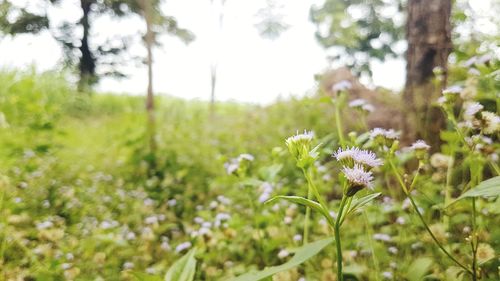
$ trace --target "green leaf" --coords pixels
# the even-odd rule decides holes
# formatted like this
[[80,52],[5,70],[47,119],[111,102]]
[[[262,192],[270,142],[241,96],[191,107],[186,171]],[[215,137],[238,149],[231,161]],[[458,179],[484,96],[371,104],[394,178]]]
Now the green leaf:
[[498,177],[491,178],[480,183],[475,187],[469,190],[464,193],[459,197],[448,204],[445,208],[453,204],[462,199],[470,197],[495,197],[499,195],[500,195],[500,176],[496,176]]
[[193,281],[195,273],[196,267],[196,260],[195,258],[196,248],[194,248],[183,256],[183,257],[175,262],[170,268],[167,272],[165,276],[165,281]]
[[431,265],[432,265],[433,261],[431,258],[423,257],[424,258],[419,258],[412,262],[412,263],[409,267],[406,273],[406,277],[407,277],[409,281],[420,281],[424,279],[423,277],[424,277],[429,270]]
[[364,206],[376,198],[381,195],[380,191],[379,193],[374,193],[366,195],[360,198],[355,199],[351,205],[350,209],[348,210],[347,214],[349,214]]
[[140,272],[132,272],[132,274],[134,277],[136,281],[162,281],[162,278],[158,276],[154,275],[152,275]]
[[270,277],[275,274],[284,271],[289,270],[301,264],[317,254],[324,248],[328,245],[334,241],[331,237],[311,243],[307,244],[299,248],[296,252],[292,259],[282,265],[270,267],[260,271],[254,272],[250,272],[239,276],[231,281],[257,281],[266,278]]
[[302,205],[309,207],[314,210],[320,212],[333,226],[333,220],[328,211],[323,208],[319,203],[299,196],[276,196],[266,201],[265,204],[269,204],[281,199],[285,200]]

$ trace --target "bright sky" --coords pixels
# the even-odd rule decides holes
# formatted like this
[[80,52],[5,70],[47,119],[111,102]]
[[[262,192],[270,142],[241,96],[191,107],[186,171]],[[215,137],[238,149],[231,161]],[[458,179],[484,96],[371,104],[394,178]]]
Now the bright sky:
[[[211,0],[168,0],[164,7],[167,14],[176,17],[181,27],[191,30],[196,36],[196,40],[188,45],[173,37],[163,36],[161,40],[163,47],[155,49],[154,76],[154,90],[159,92],[190,99],[209,99],[210,89],[210,63],[218,60],[218,77],[216,95],[218,100],[232,100],[256,103],[270,103],[279,96],[302,95],[315,88],[314,75],[328,68],[324,50],[319,46],[314,37],[315,26],[308,19],[311,3],[323,1],[281,0],[286,23],[291,27],[275,41],[269,41],[260,37],[254,25],[256,21],[255,15],[260,8],[265,7],[265,0],[244,1],[240,0],[227,0],[223,8],[224,14],[223,29],[218,31],[216,15],[219,8],[210,5]],[[40,71],[55,67],[62,55],[60,46],[47,31],[38,36],[25,35],[0,41],[0,67],[27,67],[34,63]],[[130,77],[120,80],[107,78],[102,79],[98,87],[100,91],[123,92],[138,94],[144,93],[146,86],[146,68],[141,66],[131,66],[125,69]],[[384,63],[374,63],[374,84],[394,89],[400,89],[404,82],[404,62],[400,60],[394,60]],[[94,44],[118,30],[121,34],[134,34],[143,29],[144,23],[138,19],[130,19],[117,22],[104,17],[94,24],[92,32],[96,35]],[[49,9],[50,16],[60,21],[64,20],[77,21],[81,16],[77,0],[66,0],[61,8]],[[131,47],[131,52],[138,55],[145,54],[142,45],[138,44]],[[28,3],[29,0],[14,0],[15,3]]]

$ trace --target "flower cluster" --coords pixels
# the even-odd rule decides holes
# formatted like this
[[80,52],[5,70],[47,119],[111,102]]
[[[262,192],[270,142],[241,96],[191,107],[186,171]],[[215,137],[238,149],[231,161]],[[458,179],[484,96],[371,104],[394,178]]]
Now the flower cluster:
[[401,132],[397,132],[393,129],[373,128],[370,132],[370,139],[378,146],[383,148],[387,148],[392,147],[395,142],[399,139],[400,133]]
[[312,149],[311,150],[311,145],[314,135],[314,133],[310,131],[305,131],[301,134],[297,133],[297,134],[287,138],[285,142],[287,146],[289,151],[296,160],[298,166],[302,168],[306,168],[313,164],[316,159],[317,159],[318,155],[316,151],[317,147]]
[[342,171],[348,182],[348,186],[345,192],[346,196],[352,196],[365,187],[372,188],[372,183],[373,177],[371,169],[381,166],[384,162],[376,157],[375,153],[367,150],[363,150],[356,147],[352,147],[344,149],[340,148],[333,154],[334,158],[343,165]]
[[371,104],[366,101],[367,100],[361,99],[355,99],[348,103],[349,107],[356,109],[364,113],[370,113],[375,111],[375,107]]
[[234,174],[237,175],[244,174],[250,165],[250,163],[254,161],[254,156],[250,154],[240,154],[237,158],[234,158],[224,164],[224,167],[228,175]]

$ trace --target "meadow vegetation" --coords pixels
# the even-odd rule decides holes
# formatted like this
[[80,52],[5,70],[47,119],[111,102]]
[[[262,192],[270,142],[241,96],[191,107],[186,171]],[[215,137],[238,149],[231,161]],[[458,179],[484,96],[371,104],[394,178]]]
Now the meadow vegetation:
[[143,97],[100,93],[90,95],[77,93],[65,77],[55,73],[0,71],[0,280],[322,280],[499,280],[500,210],[499,149],[499,84],[498,61],[451,67],[450,85],[439,100],[431,103],[441,107],[448,117],[447,129],[441,132],[442,146],[430,147],[422,141],[400,142],[398,128],[368,128],[363,119],[375,109],[366,101],[349,98],[350,83],[346,81],[334,85],[332,97],[324,93],[278,101],[268,106],[230,103],[217,103],[216,114],[210,114],[208,103],[156,96],[157,150],[153,156],[147,148],[146,116]]

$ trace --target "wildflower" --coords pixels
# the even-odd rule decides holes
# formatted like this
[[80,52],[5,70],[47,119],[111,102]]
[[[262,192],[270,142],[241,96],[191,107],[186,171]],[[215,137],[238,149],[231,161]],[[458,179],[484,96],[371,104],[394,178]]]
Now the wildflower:
[[399,225],[403,225],[407,222],[406,221],[403,217],[399,217],[396,219],[396,223],[401,224]]
[[431,156],[430,161],[431,165],[436,168],[440,168],[445,169],[447,168],[449,163],[451,159],[449,156],[440,153],[436,153]]
[[388,248],[388,252],[395,255],[396,254],[398,253],[398,249],[396,247],[392,246]]
[[293,240],[298,242],[302,241],[302,235],[298,234],[297,234],[293,236]]
[[367,103],[366,100],[362,99],[355,99],[348,103],[349,107],[355,108],[359,108],[366,104]]
[[332,86],[332,91],[335,92],[345,91],[351,89],[352,87],[352,83],[346,80],[343,80],[337,83]]
[[366,100],[362,99],[355,99],[348,103],[349,107],[360,110],[367,113],[372,112],[375,110],[375,107],[367,102]]
[[282,259],[286,258],[290,254],[286,249],[282,249],[278,254],[278,258]]
[[481,114],[483,125],[483,132],[486,134],[493,134],[500,130],[500,117],[494,113],[492,112],[486,111],[482,111]]
[[134,268],[134,263],[130,262],[125,262],[123,265],[123,269],[126,270]]
[[395,131],[394,129],[375,128],[370,131],[370,139],[374,141],[378,146],[387,148],[393,146],[393,145],[397,139],[398,141],[400,133]]
[[145,219],[145,224],[158,224],[158,218],[155,216],[150,216],[146,218]]
[[420,140],[416,140],[418,141],[414,142],[410,148],[413,150],[429,150],[430,148],[431,147],[424,142],[426,141]]
[[171,199],[167,201],[167,205],[171,207],[175,206],[177,204],[177,200],[175,199]]
[[227,174],[230,175],[236,172],[237,171],[239,167],[238,162],[236,159],[232,159],[228,162],[224,163],[224,167],[226,171]]
[[244,160],[249,161],[254,161],[254,156],[250,154],[244,153],[246,154],[241,154],[238,156],[238,160],[240,161]]
[[373,179],[372,173],[365,171],[361,165],[355,164],[353,168],[343,167],[342,171],[347,179],[348,181],[348,185],[346,193],[347,196],[352,196],[360,190],[366,187],[372,188],[372,184],[371,182]]
[[386,279],[393,279],[393,273],[389,271],[386,271],[382,273],[382,276]]
[[313,148],[311,151],[311,146],[312,140],[314,136],[314,133],[310,131],[311,132],[304,131],[304,133],[295,135],[287,138],[285,142],[290,152],[297,162],[297,166],[302,168],[306,168],[313,164],[318,157],[318,153]]
[[390,235],[381,233],[376,233],[373,235],[373,239],[386,242],[390,242],[392,239],[392,237]]
[[466,102],[464,105],[465,110],[464,113],[464,119],[469,120],[471,120],[477,113],[483,109],[483,107],[480,103],[476,102]]
[[442,91],[443,95],[446,97],[450,95],[454,95],[459,94],[462,92],[463,88],[461,86],[455,85],[447,88]]
[[363,105],[361,109],[366,112],[369,113],[373,112],[375,111],[375,107],[371,104],[370,104],[366,103],[368,104]]
[[373,152],[366,150],[362,150],[356,147],[347,148],[345,149],[339,148],[336,153],[335,151],[332,156],[336,158],[336,160],[347,166],[352,167],[355,163],[360,164],[366,168],[374,168],[379,166],[383,164],[383,161],[377,158]]
[[484,243],[480,243],[478,246],[477,251],[477,257],[479,262],[482,263],[483,263],[495,257],[495,252],[493,248],[488,244]]
[[431,147],[424,142],[426,141],[420,140],[416,140],[418,141],[414,142],[410,148],[410,149],[414,151],[417,158],[417,159],[421,160],[424,159],[427,153],[427,152],[430,148]]
[[191,242],[184,242],[180,244],[175,248],[175,250],[178,254],[179,253],[183,251],[192,247],[192,246]]

